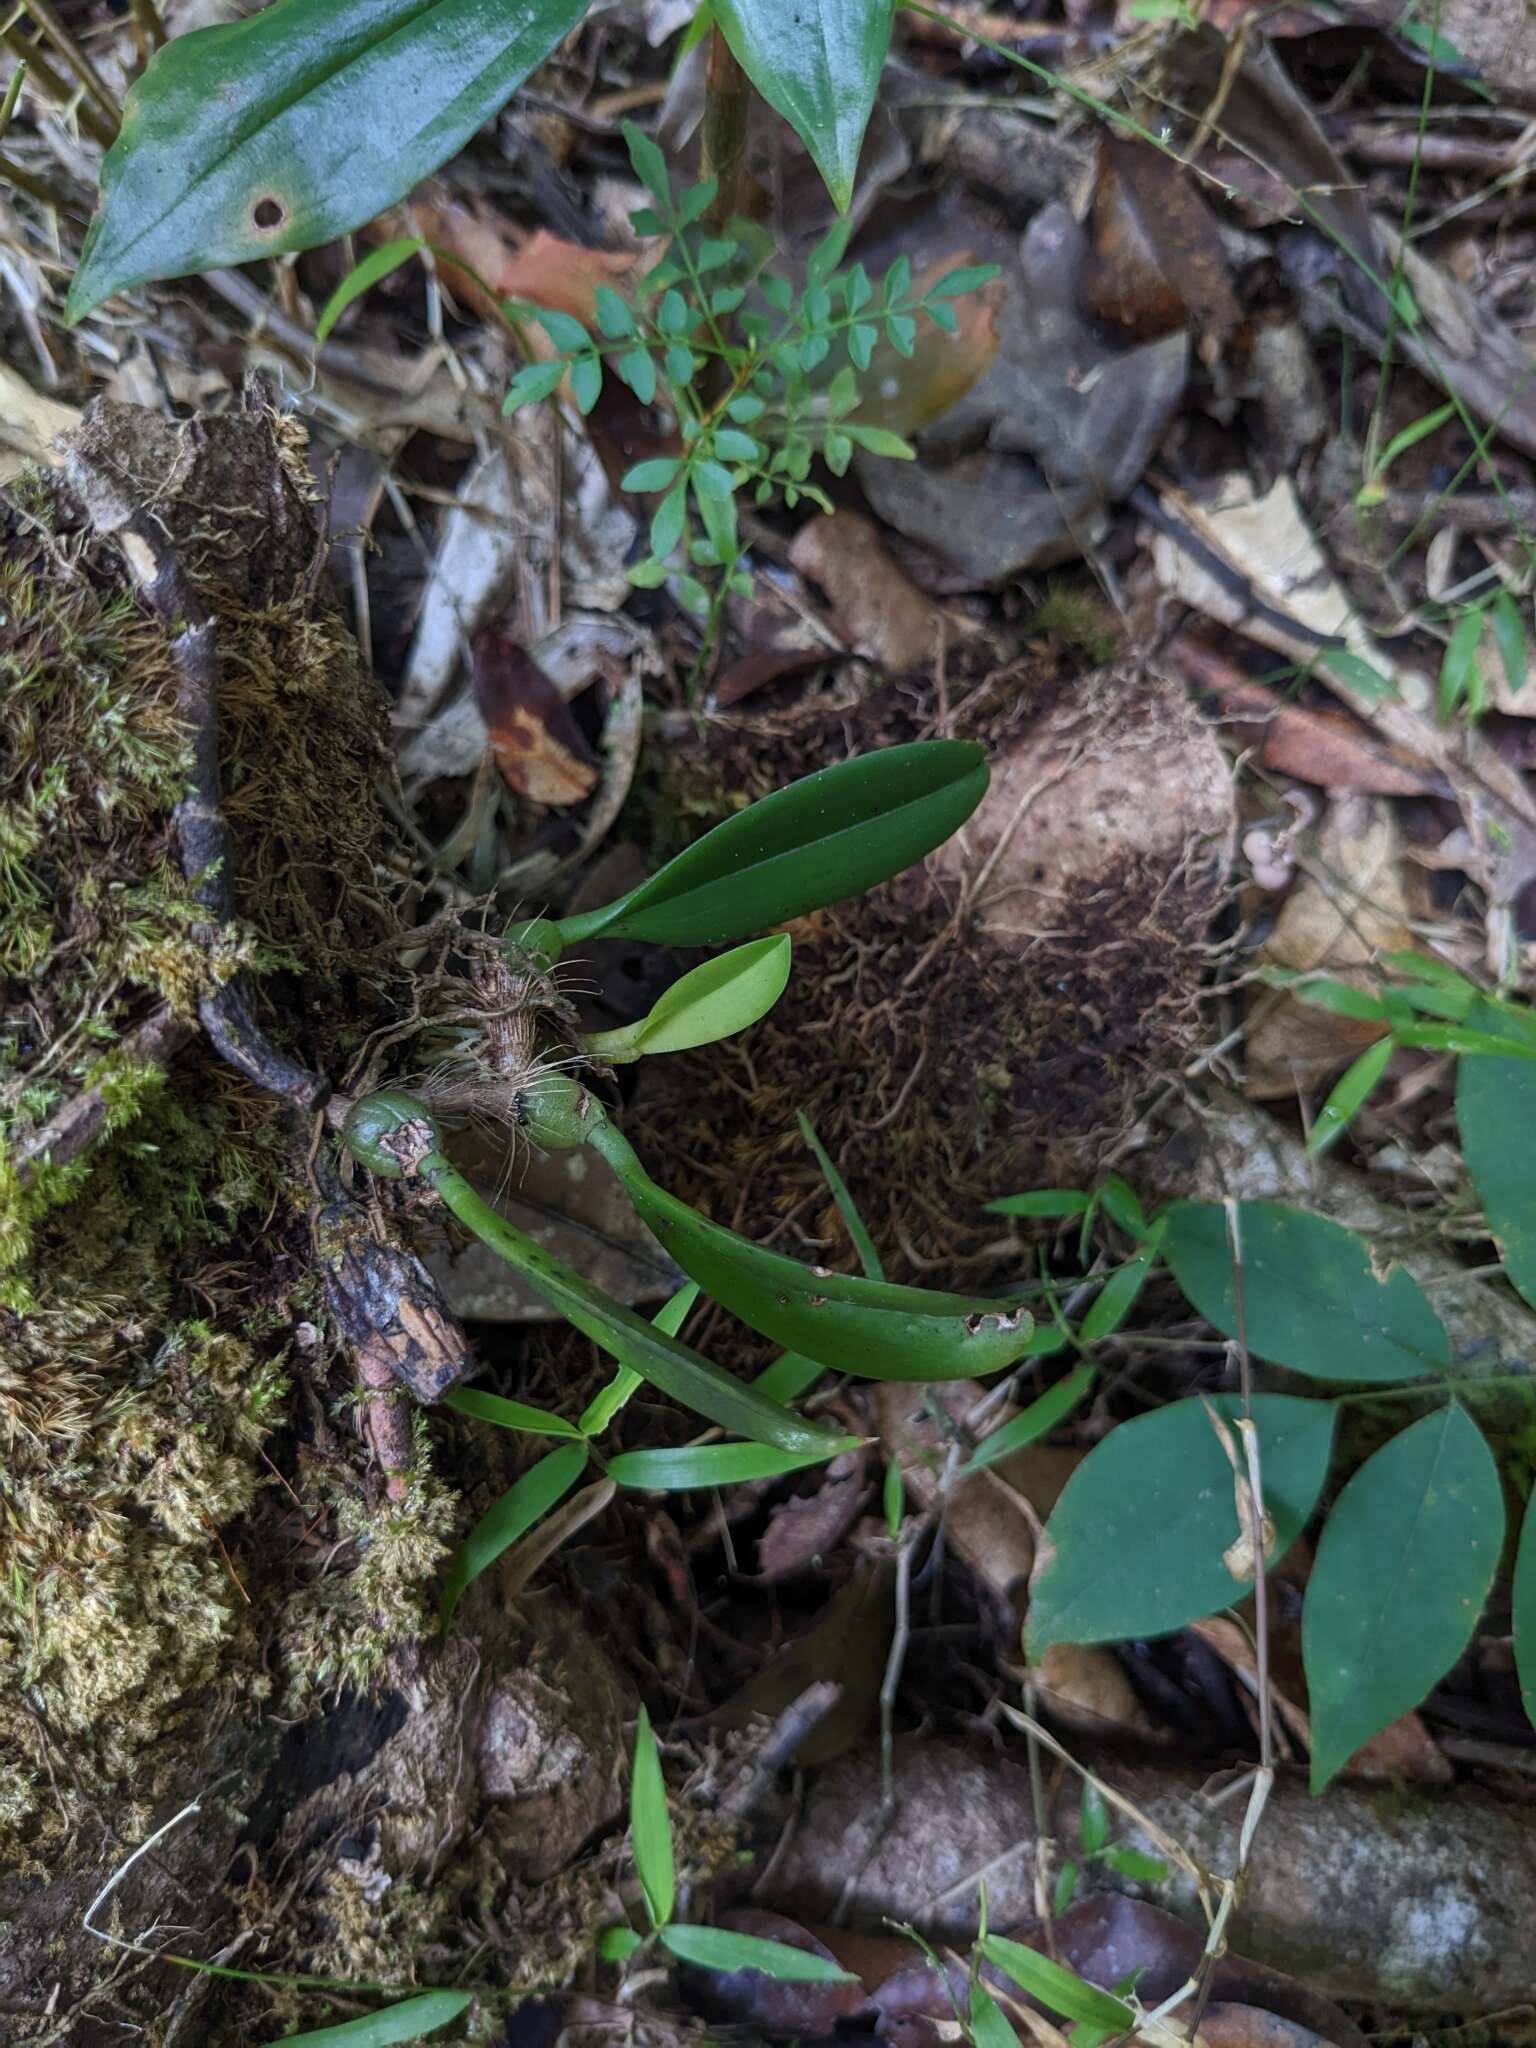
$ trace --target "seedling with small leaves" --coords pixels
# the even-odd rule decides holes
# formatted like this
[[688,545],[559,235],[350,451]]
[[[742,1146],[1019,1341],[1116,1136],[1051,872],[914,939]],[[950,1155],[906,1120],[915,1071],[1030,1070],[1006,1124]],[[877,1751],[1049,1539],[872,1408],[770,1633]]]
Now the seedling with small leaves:
[[[860,384],[882,339],[903,357],[914,354],[920,319],[952,333],[958,324],[953,301],[997,275],[995,265],[962,266],[915,295],[909,260],[898,257],[877,284],[859,263],[840,270],[850,223],[839,222],[811,254],[801,290],[772,268],[773,242],[756,224],[735,220],[724,233],[707,224],[718,186],[712,178],[675,195],[661,151],[641,130],[625,124],[631,161],[652,202],[630,216],[638,234],[668,238],[664,254],[641,280],[631,301],[607,285],[595,291],[596,334],[568,313],[518,308],[543,329],[556,355],[520,370],[507,395],[506,410],[551,397],[565,380],[580,412],[591,412],[611,371],[646,405],[662,399],[676,420],[681,452],[640,462],[623,479],[625,489],[658,496],[649,525],[649,554],[629,571],[632,583],[653,588],[673,575],[679,600],[698,615],[713,615],[727,592],[751,590],[742,572],[737,498],[748,491],[755,505],[797,506],[803,496],[830,511],[830,501],[810,478],[818,460],[836,477],[845,474],[856,450],[906,460],[915,452],[901,436],[859,418]],[[697,571],[714,575],[713,599]]]

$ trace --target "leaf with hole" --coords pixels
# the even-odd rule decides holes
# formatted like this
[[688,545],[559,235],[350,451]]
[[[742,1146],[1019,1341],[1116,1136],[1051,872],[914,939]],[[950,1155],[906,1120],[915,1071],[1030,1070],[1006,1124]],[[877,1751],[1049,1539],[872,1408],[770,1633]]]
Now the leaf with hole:
[[1226,1211],[1222,1204],[1179,1202],[1170,1205],[1163,1255],[1170,1270],[1195,1309],[1227,1336],[1243,1338],[1256,1356],[1324,1381],[1398,1382],[1443,1373],[1450,1364],[1449,1339],[1416,1280],[1401,1267],[1378,1279],[1366,1241],[1328,1219],[1281,1203],[1255,1202],[1237,1204],[1242,1265],[1243,1326],[1240,1330]]
[[749,806],[711,831],[627,895],[595,910],[559,921],[566,946],[599,936],[619,936],[677,945],[722,943],[858,894],[920,860],[963,824],[986,792],[988,773],[983,749],[969,742],[929,741],[888,748],[823,769]]
[[[1032,1590],[1028,1624],[1028,1655],[1037,1660],[1054,1643],[1100,1643],[1172,1633],[1245,1597],[1247,1586],[1226,1559],[1241,1535],[1232,1470],[1205,1401],[1182,1400],[1115,1426],[1073,1473],[1048,1521],[1047,1560]],[[1276,1533],[1270,1566],[1280,1563],[1316,1506],[1326,1476],[1333,1442],[1335,1407],[1328,1401],[1262,1393],[1251,1402],[1260,1448],[1265,1504]],[[1243,1412],[1236,1396],[1215,1396],[1210,1404],[1229,1424]]]
[[654,1735],[647,1711],[642,1705],[638,1715],[632,1773],[630,1811],[632,1853],[652,1926],[662,1929],[670,1921],[675,1903],[675,1871],[672,1835],[666,1790]]
[[161,47],[127,95],[121,132],[101,165],[102,205],[88,235],[69,295],[65,319],[73,324],[104,299],[139,284],[319,246],[365,225],[454,155],[583,16],[587,0],[280,0],[245,19],[194,30]]
[[1418,1704],[1460,1658],[1477,1626],[1499,1559],[1506,1520],[1497,1466],[1485,1439],[1460,1405],[1453,1402],[1402,1431],[1360,1467],[1341,1493],[1324,1527],[1305,1595],[1302,1642],[1312,1717],[1311,1789],[1320,1791],[1362,1744]]
[[632,1490],[685,1491],[735,1485],[777,1477],[826,1461],[829,1454],[814,1456],[785,1452],[757,1443],[731,1443],[624,1452],[608,1460],[606,1470],[617,1485]]
[[727,1929],[675,1923],[662,1929],[662,1944],[679,1959],[697,1968],[726,1973],[752,1969],[781,1982],[852,1982],[850,1974],[829,1958],[795,1946]]
[[473,2001],[470,1992],[441,1990],[423,1993],[370,2014],[322,2028],[284,2037],[285,2048],[379,2048],[386,2048],[423,2039],[462,2014]]
[[590,1132],[588,1142],[610,1163],[642,1220],[673,1259],[715,1299],[750,1326],[796,1352],[843,1371],[878,1380],[944,1380],[984,1376],[1013,1362],[1029,1348],[1033,1320],[1023,1307],[947,1295],[811,1268],[750,1242],[706,1218],[652,1181],[616,1124],[604,1121]]
[[840,213],[847,214],[864,133],[871,114],[891,34],[891,0],[755,0],[715,0],[715,16],[728,44],[762,97],[789,122],[806,146]]
[[440,1620],[445,1629],[469,1585],[559,1502],[583,1473],[589,1454],[585,1441],[565,1445],[548,1453],[499,1498],[474,1527],[449,1566],[440,1598]]
[[1483,1206],[1489,1232],[1498,1245],[1508,1279],[1526,1302],[1536,1307],[1536,1151],[1531,1141],[1536,1113],[1536,1062],[1525,1058],[1472,1057],[1460,1060],[1456,1085],[1457,1120],[1463,1153]]
[[427,245],[420,237],[407,237],[394,240],[377,247],[355,264],[330,295],[316,322],[315,337],[317,344],[323,344],[333,330],[342,313],[368,290],[401,267]]

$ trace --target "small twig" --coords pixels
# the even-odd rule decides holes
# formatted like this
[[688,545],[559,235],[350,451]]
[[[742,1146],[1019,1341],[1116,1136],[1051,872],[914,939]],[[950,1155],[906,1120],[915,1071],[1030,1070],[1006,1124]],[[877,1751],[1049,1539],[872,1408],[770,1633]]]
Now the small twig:
[[[82,1925],[85,1932],[109,1945],[143,1955],[153,1955],[158,1952],[146,1947],[144,1937],[136,1941],[124,1939],[92,1925],[94,1915],[127,1876],[134,1866],[187,1818],[200,1813],[202,1801],[198,1799],[185,1806],[129,1855],[94,1898],[83,1916]],[[153,1926],[145,1931],[146,1937],[156,1931]]]
[[[88,1148],[102,1132],[109,1116],[108,1104],[100,1088],[90,1087],[69,1099],[20,1144],[17,1168],[23,1187],[31,1183],[39,1164],[64,1165]],[[122,1041],[117,1052],[134,1063],[166,1065],[194,1034],[192,1025],[161,1007]]]
[[8,186],[32,199],[38,204],[56,211],[67,211],[71,203],[67,195],[59,188],[16,163],[10,156],[0,152],[0,183]]
[[26,10],[31,13],[51,45],[87,91],[111,126],[114,137],[121,124],[121,109],[88,55],[66,24],[51,0],[26,0]]

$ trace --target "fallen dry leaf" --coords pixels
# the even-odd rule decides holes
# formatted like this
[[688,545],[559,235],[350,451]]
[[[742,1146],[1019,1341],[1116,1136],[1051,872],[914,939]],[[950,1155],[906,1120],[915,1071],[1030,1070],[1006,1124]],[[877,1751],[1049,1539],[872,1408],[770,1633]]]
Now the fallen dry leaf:
[[52,446],[54,437],[80,424],[79,411],[36,393],[16,372],[0,362],[0,486],[11,481],[28,464],[51,464],[58,461]]
[[1101,1737],[1128,1735],[1142,1741],[1169,1739],[1172,1731],[1154,1726],[1142,1706],[1122,1664],[1107,1645],[1052,1644],[1030,1672],[1046,1714],[1080,1733]]
[[832,1598],[812,1628],[777,1652],[735,1695],[707,1718],[710,1726],[731,1729],[747,1727],[757,1715],[777,1716],[813,1685],[827,1680],[839,1686],[839,1698],[796,1750],[796,1762],[808,1768],[830,1762],[852,1748],[875,1712],[894,1620],[892,1567],[884,1563],[864,1567]]
[[831,515],[816,515],[802,526],[791,544],[790,559],[794,567],[826,592],[837,630],[853,651],[889,673],[903,673],[934,661],[946,615],[934,601],[916,588],[890,554],[873,524],[852,511],[839,511]]
[[512,224],[486,207],[452,199],[430,188],[406,209],[410,230],[463,262],[463,270],[446,261],[443,269],[455,290],[484,317],[500,318],[499,300],[507,299],[566,313],[590,325],[595,318],[595,290],[602,284],[627,293],[652,261],[649,244],[606,250],[572,243],[541,229],[525,237]]
[[1191,323],[1202,338],[1202,354],[1212,360],[1241,322],[1217,225],[1184,167],[1163,151],[1107,131],[1101,138],[1091,214],[1092,247],[1082,274],[1085,302],[1094,315],[1132,341],[1146,341]]
[[564,806],[581,802],[591,794],[598,780],[598,760],[560,692],[524,648],[499,628],[485,628],[474,638],[472,653],[475,692],[495,760],[506,783],[516,793],[543,805]]
[[811,1493],[794,1495],[771,1506],[766,1527],[758,1544],[758,1572],[763,1583],[776,1583],[822,1565],[822,1561],[848,1534],[870,1494],[869,1451],[862,1446],[815,1470]]
[[[1302,973],[1319,969],[1365,990],[1374,986],[1371,964],[1381,952],[1413,949],[1403,844],[1396,814],[1385,800],[1362,795],[1342,796],[1327,809],[1305,869],[1282,905],[1273,932],[1261,950],[1262,963]],[[1246,1092],[1260,1100],[1313,1090],[1364,1047],[1383,1035],[1386,1027],[1372,1020],[1347,1017],[1310,1005],[1281,989],[1256,992],[1250,1016]]]

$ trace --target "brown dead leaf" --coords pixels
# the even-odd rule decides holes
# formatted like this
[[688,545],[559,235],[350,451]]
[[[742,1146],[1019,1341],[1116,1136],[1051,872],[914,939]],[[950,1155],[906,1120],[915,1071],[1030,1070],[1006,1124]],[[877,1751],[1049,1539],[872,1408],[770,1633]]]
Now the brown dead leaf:
[[1242,744],[1257,747],[1261,762],[1273,771],[1328,789],[1347,789],[1394,796],[1426,794],[1437,786],[1433,771],[1366,730],[1345,712],[1290,703],[1266,685],[1251,678],[1219,649],[1186,633],[1172,641],[1168,654],[1186,678],[1215,695],[1224,720]]
[[[602,284],[627,293],[652,261],[649,244],[605,250],[568,242],[541,228],[525,238],[512,224],[486,206],[447,197],[440,188],[430,187],[405,210],[410,230],[450,254],[443,267],[456,292],[485,317],[498,319],[501,299],[509,299],[572,315],[590,326],[595,318],[595,290]],[[460,258],[464,268],[454,266],[452,256]]]
[[1080,1733],[1097,1736],[1127,1735],[1144,1740],[1168,1740],[1172,1730],[1156,1728],[1144,1710],[1124,1668],[1112,1650],[1102,1645],[1051,1644],[1031,1672],[1043,1706],[1051,1717]]
[[796,1751],[796,1762],[808,1768],[828,1763],[854,1746],[876,1708],[894,1620],[891,1567],[883,1563],[863,1568],[830,1601],[813,1628],[777,1652],[732,1698],[707,1718],[710,1726],[732,1729],[748,1727],[757,1715],[778,1716],[814,1684],[829,1680],[840,1688],[840,1696]]
[[598,760],[562,696],[526,650],[497,628],[486,628],[472,642],[475,693],[497,764],[510,789],[532,801],[556,807],[578,803],[590,796],[598,779]]
[[802,525],[790,547],[792,565],[827,593],[837,629],[853,651],[890,673],[902,673],[933,661],[946,616],[938,605],[916,588],[890,554],[873,524],[852,511],[839,511],[831,515],[817,515]]
[[[999,348],[999,316],[1009,288],[1006,275],[952,302],[957,328],[950,334],[926,319],[920,321],[911,356],[902,356],[882,333],[861,383],[862,401],[853,418],[860,423],[881,426],[909,438],[951,410],[991,367]],[[913,276],[912,295],[919,298],[948,272],[983,260],[973,249],[961,247],[924,266]]]
[[[1401,830],[1387,801],[1362,795],[1341,796],[1326,812],[1307,866],[1282,906],[1274,930],[1259,956],[1265,963],[1301,973],[1319,969],[1365,990],[1374,984],[1368,967],[1380,952],[1413,949]],[[1345,1062],[1384,1034],[1385,1025],[1317,1008],[1284,991],[1264,990],[1254,1000],[1249,1030],[1246,1092],[1259,1100],[1313,1090]]]
[[1217,226],[1186,171],[1164,151],[1107,132],[1101,137],[1091,219],[1092,246],[1083,271],[1084,300],[1094,314],[1129,340],[1146,341],[1192,323],[1202,338],[1202,354],[1211,361],[1241,322]]
[[864,1506],[870,1491],[869,1451],[862,1446],[815,1470],[812,1492],[774,1503],[758,1547],[759,1578],[765,1583],[775,1583],[821,1566],[823,1560],[847,1535]]

